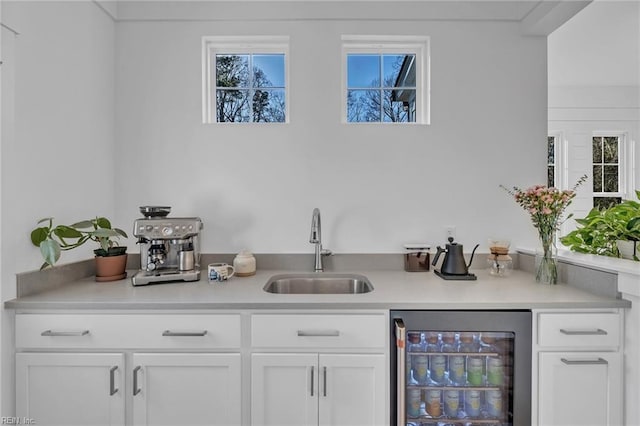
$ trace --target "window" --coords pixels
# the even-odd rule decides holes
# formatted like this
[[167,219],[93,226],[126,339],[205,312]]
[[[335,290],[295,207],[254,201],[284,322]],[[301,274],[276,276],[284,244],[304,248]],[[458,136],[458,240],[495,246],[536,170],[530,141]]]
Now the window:
[[621,170],[621,136],[595,136],[592,138],[593,198],[594,207],[602,209],[621,202],[624,194],[622,187]]
[[287,68],[288,37],[204,37],[203,42],[203,119],[205,123],[222,122],[246,123],[250,122],[271,123],[279,123],[286,122],[288,117]]
[[556,183],[556,147],[557,145],[555,136],[548,136],[547,141],[547,187],[559,187]]
[[428,124],[428,91],[424,76],[428,65],[427,39],[423,37],[375,37],[343,36],[343,52],[344,74],[343,80],[344,106],[344,121],[350,123],[421,123]]

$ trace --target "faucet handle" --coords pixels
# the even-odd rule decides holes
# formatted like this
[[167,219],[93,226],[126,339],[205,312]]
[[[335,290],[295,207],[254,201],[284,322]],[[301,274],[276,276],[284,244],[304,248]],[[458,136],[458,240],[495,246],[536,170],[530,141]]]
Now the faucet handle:
[[333,254],[331,250],[327,249],[322,249],[321,251],[321,255],[324,256],[332,256]]

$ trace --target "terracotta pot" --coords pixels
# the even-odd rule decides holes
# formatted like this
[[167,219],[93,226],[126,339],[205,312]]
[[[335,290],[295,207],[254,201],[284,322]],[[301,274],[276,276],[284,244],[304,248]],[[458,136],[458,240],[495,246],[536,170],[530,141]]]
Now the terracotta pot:
[[122,255],[114,256],[95,256],[96,266],[96,281],[101,282],[113,281],[122,279],[126,277],[127,253]]

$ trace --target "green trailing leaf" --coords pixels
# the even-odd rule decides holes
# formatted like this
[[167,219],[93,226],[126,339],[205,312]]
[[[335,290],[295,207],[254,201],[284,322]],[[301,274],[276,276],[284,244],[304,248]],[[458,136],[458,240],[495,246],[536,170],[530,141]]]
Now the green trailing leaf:
[[58,242],[50,239],[43,241],[40,245],[40,250],[43,257],[46,263],[52,266],[57,262],[60,257],[61,251]]
[[111,224],[109,220],[103,217],[97,217],[96,220],[97,227],[107,229],[111,229]]
[[41,243],[47,239],[49,234],[49,228],[40,227],[35,229],[31,232],[31,241],[34,246],[39,247]]
[[120,235],[118,232],[112,229],[104,228],[99,228],[94,231],[91,232],[91,235],[97,238],[119,237]]
[[80,238],[84,235],[81,232],[72,227],[63,225],[60,225],[53,229],[54,234],[62,239],[67,238],[75,239]]
[[94,226],[93,221],[88,220],[84,220],[70,225],[70,227],[78,229],[82,229],[93,228]]

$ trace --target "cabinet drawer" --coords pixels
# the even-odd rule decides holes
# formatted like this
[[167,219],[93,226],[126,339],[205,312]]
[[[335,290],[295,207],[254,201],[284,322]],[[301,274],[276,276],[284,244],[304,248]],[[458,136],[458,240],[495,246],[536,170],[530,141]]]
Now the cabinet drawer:
[[544,313],[538,315],[538,345],[548,347],[562,347],[583,348],[604,347],[617,348],[620,343],[620,315],[616,313]]
[[384,348],[386,343],[386,325],[385,316],[381,314],[345,315],[321,314],[257,314],[252,316],[251,321],[252,328],[251,339],[253,347],[327,348]]
[[114,348],[121,349],[132,348],[187,349],[210,348],[240,348],[240,315],[176,314],[155,315],[136,314],[19,314],[16,317],[16,348]]

